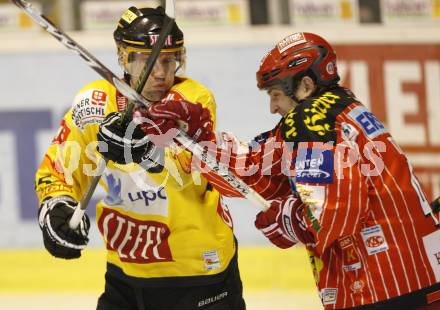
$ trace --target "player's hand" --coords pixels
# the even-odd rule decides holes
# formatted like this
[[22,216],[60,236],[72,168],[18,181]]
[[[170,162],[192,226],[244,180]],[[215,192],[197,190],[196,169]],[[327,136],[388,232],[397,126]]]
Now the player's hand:
[[[126,121],[122,114],[117,112],[113,112],[108,115],[99,126],[99,130],[97,138],[100,143],[98,150],[105,158],[120,164],[126,164],[131,162],[140,163],[145,160],[149,153],[152,153],[154,146],[149,139],[140,128],[139,123],[135,120]],[[107,147],[103,149],[102,145],[106,145]]]
[[90,224],[89,217],[85,214],[77,228],[73,230],[69,226],[69,222],[74,212],[74,210],[77,204],[72,198],[65,196],[58,196],[47,200],[44,202],[39,210],[38,219],[39,217],[39,225],[42,231],[43,235],[44,244],[49,253],[56,257],[67,259],[79,258],[81,256],[81,252],[86,246],[89,240],[88,235]]
[[274,245],[283,249],[291,247],[299,242],[305,243],[307,241],[302,238],[307,233],[302,218],[302,214],[304,206],[300,199],[291,195],[286,198],[272,200],[270,207],[267,211],[258,213],[256,217],[255,224],[256,228],[260,230]]
[[172,136],[177,134],[176,132],[168,133],[174,129],[179,129],[187,133],[195,142],[205,141],[209,141],[214,138],[213,127],[210,111],[202,106],[200,103],[194,103],[184,100],[161,100],[163,101],[151,105],[147,110],[148,115],[154,122],[156,126],[144,126],[143,129],[148,135],[167,135]]

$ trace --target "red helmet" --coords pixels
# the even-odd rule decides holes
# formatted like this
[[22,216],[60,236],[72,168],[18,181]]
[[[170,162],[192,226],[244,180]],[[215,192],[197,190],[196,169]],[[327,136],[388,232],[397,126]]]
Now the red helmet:
[[257,78],[257,86],[261,89],[265,89],[273,85],[280,85],[287,96],[293,96],[298,81],[305,75],[309,75],[314,79],[318,86],[325,87],[335,84],[339,81],[336,64],[336,53],[328,42],[316,34],[304,32],[298,32],[290,35],[279,41],[275,47],[270,52],[265,55],[260,64],[259,70],[256,74]]

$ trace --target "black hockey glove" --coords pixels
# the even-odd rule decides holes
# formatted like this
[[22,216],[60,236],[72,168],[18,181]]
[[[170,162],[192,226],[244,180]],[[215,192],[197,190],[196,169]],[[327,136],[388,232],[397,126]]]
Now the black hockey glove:
[[134,122],[128,122],[124,120],[121,113],[113,112],[106,117],[100,125],[98,135],[98,141],[102,144],[107,145],[107,150],[105,151],[99,146],[98,150],[105,158],[120,164],[125,164],[133,162],[138,163],[142,162],[144,156],[153,150],[154,146],[147,137]]
[[43,202],[38,214],[40,228],[42,228],[44,244],[49,253],[56,257],[67,259],[79,258],[81,256],[81,252],[86,246],[89,240],[87,236],[90,228],[90,222],[88,217],[85,213],[78,227],[73,231],[69,226],[69,221],[77,204],[72,198],[65,196],[58,196],[60,197],[51,198]]
[[[113,161],[119,164],[127,164],[133,162],[139,164],[150,172],[160,172],[163,168],[163,150],[158,149],[154,145],[140,128],[138,123],[126,121],[122,114],[117,112],[113,112],[108,115],[100,125],[97,137],[100,144],[98,150],[105,158]],[[102,145],[107,145],[107,151],[101,148]]]

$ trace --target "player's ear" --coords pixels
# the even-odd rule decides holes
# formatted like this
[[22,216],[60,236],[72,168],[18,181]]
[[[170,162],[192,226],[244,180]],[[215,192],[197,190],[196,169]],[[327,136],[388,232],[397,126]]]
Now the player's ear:
[[304,76],[301,81],[302,86],[304,90],[304,92],[306,96],[307,97],[313,94],[316,89],[316,84],[312,78],[308,76]]
[[314,80],[309,76],[305,75],[307,76],[303,77],[301,83],[303,84],[305,92],[307,95],[311,95],[315,90],[316,88],[316,84]]

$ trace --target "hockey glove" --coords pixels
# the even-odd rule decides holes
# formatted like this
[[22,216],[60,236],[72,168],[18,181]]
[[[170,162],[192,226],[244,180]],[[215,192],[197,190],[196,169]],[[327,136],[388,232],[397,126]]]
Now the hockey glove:
[[278,247],[283,249],[291,247],[299,242],[306,243],[311,242],[310,238],[304,238],[310,234],[307,232],[303,217],[303,212],[304,206],[300,199],[291,195],[286,198],[272,200],[270,207],[267,211],[258,213],[256,217],[255,224],[256,228],[260,230],[265,236],[271,242]]
[[39,221],[39,225],[42,231],[43,235],[44,244],[49,253],[56,257],[67,259],[79,258],[81,256],[81,252],[86,246],[89,240],[88,235],[90,224],[88,216],[85,213],[78,227],[73,231],[69,226],[69,221],[77,204],[72,198],[65,196],[58,196],[60,197],[51,198],[43,202],[38,215]]
[[185,132],[197,142],[204,141],[208,141],[214,139],[213,126],[210,111],[202,106],[200,103],[194,103],[184,100],[162,100],[161,102],[151,105],[147,110],[148,115],[154,122],[156,126],[142,126],[143,131],[149,135],[154,143],[158,140],[159,143],[164,144],[162,141],[169,141],[169,137],[175,137],[177,133],[171,129],[179,129]]
[[[113,161],[119,164],[125,164],[133,162],[140,163],[146,159],[154,150],[154,146],[145,135],[140,128],[139,123],[135,120],[128,122],[125,120],[121,113],[115,112],[108,114],[107,116],[100,125],[97,138],[100,143],[98,150],[105,158]],[[103,148],[102,144],[106,145],[108,149]]]

